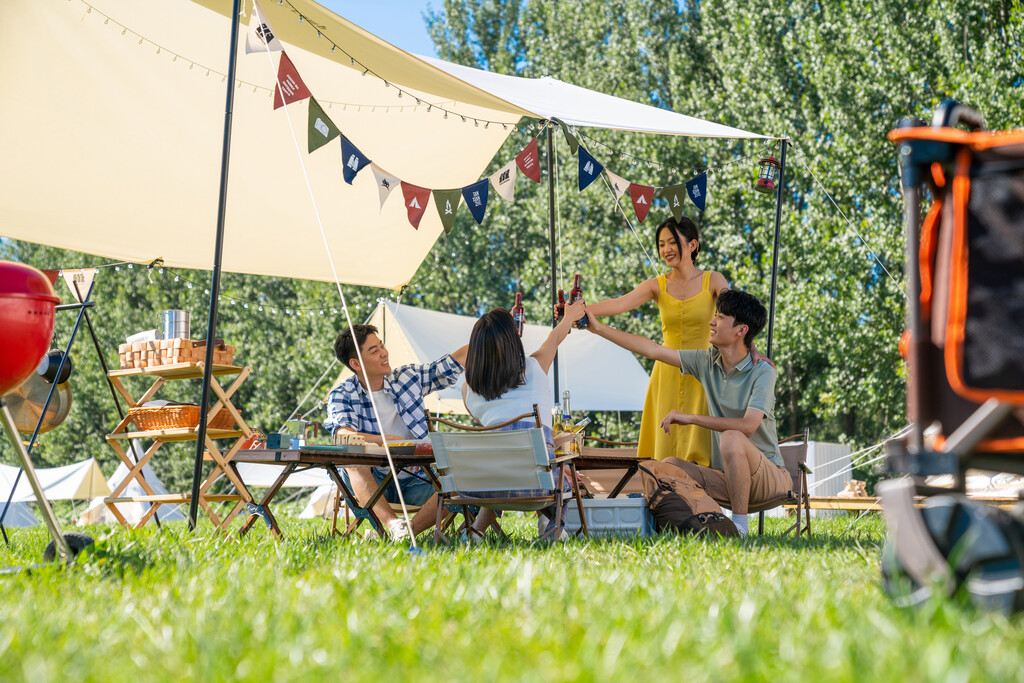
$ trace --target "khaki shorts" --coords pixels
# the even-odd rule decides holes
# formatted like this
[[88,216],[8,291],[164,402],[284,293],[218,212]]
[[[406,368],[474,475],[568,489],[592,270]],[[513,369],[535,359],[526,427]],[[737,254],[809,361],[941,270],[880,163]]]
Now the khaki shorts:
[[[749,507],[754,507],[769,501],[786,496],[793,487],[792,477],[785,467],[776,465],[761,453],[758,466],[751,479]],[[713,499],[724,507],[731,509],[731,499],[726,478],[724,472],[685,461],[675,463],[686,471],[694,480],[698,482]]]

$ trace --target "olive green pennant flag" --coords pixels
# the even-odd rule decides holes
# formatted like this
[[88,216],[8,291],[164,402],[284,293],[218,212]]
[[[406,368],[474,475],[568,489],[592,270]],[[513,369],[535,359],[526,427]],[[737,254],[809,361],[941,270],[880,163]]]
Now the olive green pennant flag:
[[665,187],[661,191],[661,197],[667,201],[674,217],[678,222],[683,217],[687,199],[689,195],[685,184],[681,184]]
[[313,97],[309,98],[308,133],[308,152],[311,153],[340,135],[340,131]]
[[579,147],[579,141],[567,125],[563,122],[557,119],[552,119],[559,124],[572,154],[576,154]]
[[454,225],[456,213],[462,198],[462,188],[455,189],[433,190],[434,202],[439,214],[444,230],[445,234],[449,234]]

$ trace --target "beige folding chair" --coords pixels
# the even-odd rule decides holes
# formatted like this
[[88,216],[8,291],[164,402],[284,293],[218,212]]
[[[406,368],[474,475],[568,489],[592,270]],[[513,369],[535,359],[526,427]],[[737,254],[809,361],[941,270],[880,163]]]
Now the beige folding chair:
[[[472,505],[498,510],[537,511],[554,504],[556,525],[553,534],[556,539],[561,533],[561,512],[566,465],[577,455],[569,454],[550,461],[536,404],[533,411],[501,424],[490,427],[469,427],[438,418],[429,419],[473,433],[443,432],[432,431],[430,435],[442,490],[435,536],[437,542],[451,542],[441,529],[441,512],[451,506],[462,507],[464,520],[460,528],[468,534],[480,533],[472,528],[468,507]],[[535,419],[537,427],[525,430],[496,431],[502,427],[530,417]],[[583,520],[584,514],[577,484],[572,483],[572,492]],[[522,496],[519,492],[530,492],[535,495]],[[459,492],[472,492],[476,495],[463,495]],[[498,532],[505,537],[499,525]]]
[[795,531],[795,536],[799,537],[802,533],[810,534],[811,530],[809,495],[806,475],[811,472],[806,462],[809,433],[806,429],[801,433],[784,438],[779,441],[780,449],[785,466],[792,478],[792,487],[785,495],[749,508],[748,513],[757,512],[759,516],[758,525],[759,536],[764,534],[764,511],[784,505],[796,505],[796,521],[783,533],[784,537]]

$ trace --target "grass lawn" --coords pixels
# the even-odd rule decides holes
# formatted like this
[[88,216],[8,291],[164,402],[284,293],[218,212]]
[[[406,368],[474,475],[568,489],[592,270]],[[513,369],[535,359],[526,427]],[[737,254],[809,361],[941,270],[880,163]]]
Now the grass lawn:
[[[324,521],[282,520],[287,539],[279,545],[260,527],[240,542],[222,540],[207,524],[190,536],[182,523],[128,532],[112,526],[85,529],[101,542],[68,571],[53,567],[0,578],[0,681],[296,680],[494,680],[839,681],[1024,680],[1024,618],[1006,618],[944,601],[913,611],[900,610],[881,590],[878,561],[884,528],[880,518],[872,514],[851,527],[852,517],[816,520],[814,537],[797,541],[778,538],[785,520],[769,520],[765,537],[713,542],[675,537],[539,544],[531,518],[506,518],[514,539],[506,545],[492,538],[484,547],[425,548],[421,556],[385,542],[329,538]],[[12,546],[0,549],[1,565],[39,563],[48,536],[42,527],[12,531]]]

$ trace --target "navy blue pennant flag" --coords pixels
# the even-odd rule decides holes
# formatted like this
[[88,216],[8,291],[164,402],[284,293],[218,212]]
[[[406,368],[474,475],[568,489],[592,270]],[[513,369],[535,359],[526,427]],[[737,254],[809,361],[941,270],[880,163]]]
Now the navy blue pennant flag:
[[462,189],[462,193],[466,203],[470,210],[473,217],[478,224],[482,223],[488,199],[489,179],[485,178]]
[[341,137],[341,144],[344,179],[346,183],[351,184],[359,171],[365,166],[370,164],[372,161],[363,154],[343,135]]
[[579,168],[579,190],[582,191],[597,178],[604,169],[603,165],[594,158],[584,147],[580,146],[578,150]]
[[686,187],[687,193],[695,205],[703,212],[705,208],[707,193],[707,174],[703,173],[699,176],[686,182]]

